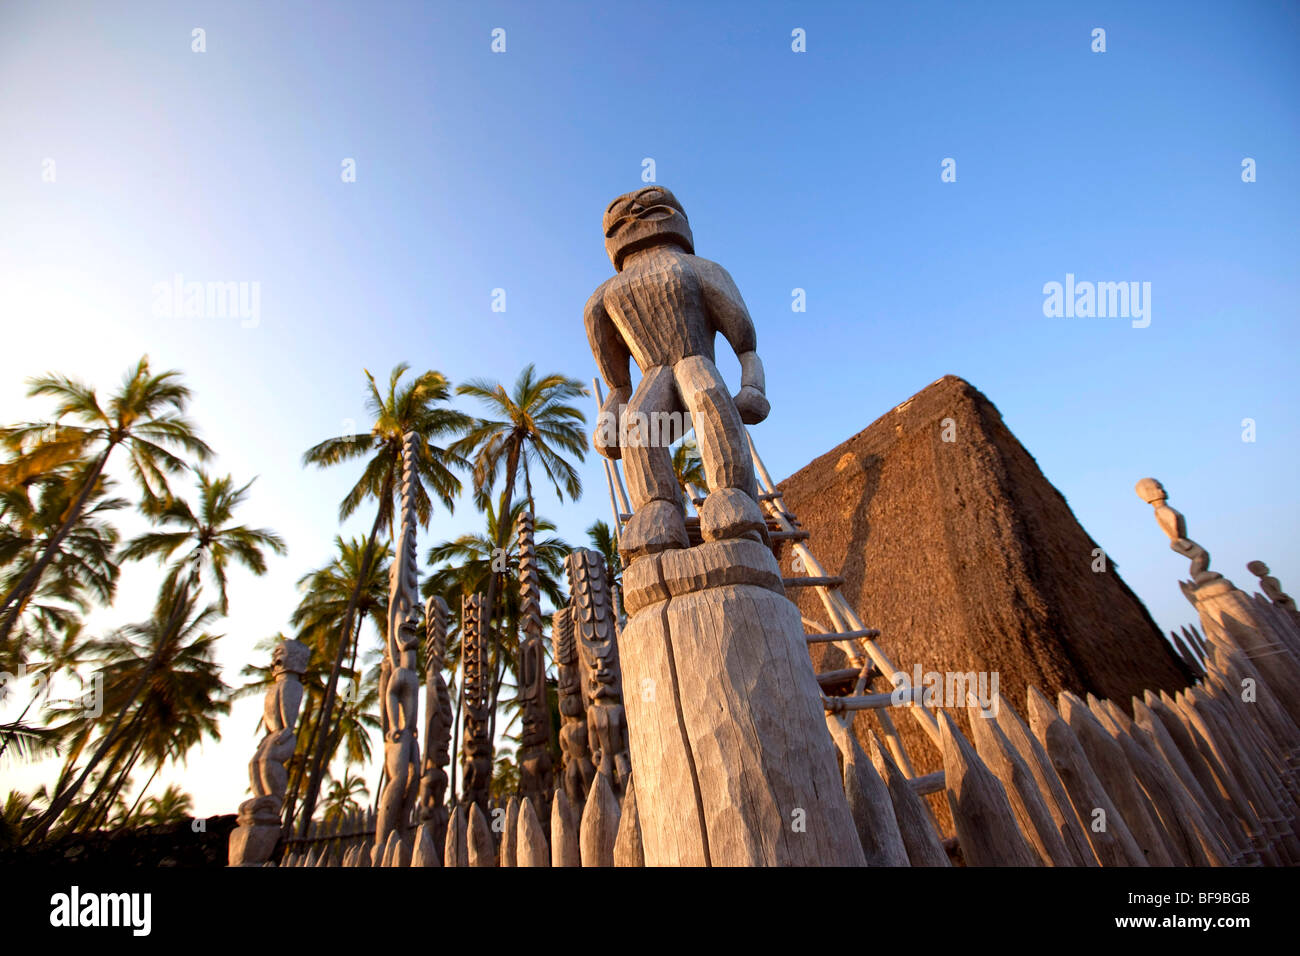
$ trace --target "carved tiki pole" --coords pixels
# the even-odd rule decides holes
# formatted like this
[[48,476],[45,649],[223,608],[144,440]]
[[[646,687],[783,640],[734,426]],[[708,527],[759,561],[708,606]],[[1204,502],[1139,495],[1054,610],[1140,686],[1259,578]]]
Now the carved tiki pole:
[[453,713],[448,690],[442,671],[445,663],[446,634],[449,612],[445,601],[436,595],[427,601],[425,607],[426,640],[425,655],[426,660],[424,757],[418,804],[419,822],[430,826],[434,847],[444,847],[449,816],[446,804],[446,792],[449,780],[447,769],[450,762],[449,750],[453,723]]
[[535,550],[533,514],[524,510],[518,518],[518,531],[520,590],[520,616],[523,634],[520,649],[518,698],[522,713],[520,757],[520,797],[529,799],[537,812],[549,820],[551,796],[554,787],[551,748],[551,723],[546,692],[546,678],[537,557]]
[[385,783],[378,802],[379,812],[372,855],[373,866],[380,864],[390,833],[396,831],[402,841],[402,865],[408,864],[414,845],[412,813],[418,793],[420,772],[418,740],[418,713],[419,681],[417,654],[420,635],[420,605],[418,589],[417,522],[415,495],[415,462],[420,438],[413,432],[405,434],[402,448],[403,465],[396,553],[390,572],[388,632],[384,655],[391,668],[383,685]]
[[[1159,481],[1145,477],[1137,483],[1135,490],[1139,497],[1153,507],[1157,523],[1170,539],[1172,550],[1190,559],[1192,581],[1179,583],[1184,593],[1196,608],[1207,638],[1231,649],[1240,646],[1265,679],[1276,698],[1296,723],[1300,726],[1300,698],[1294,691],[1300,684],[1300,662],[1271,624],[1258,614],[1252,599],[1221,574],[1209,570],[1210,555],[1203,547],[1186,537],[1186,523],[1182,514],[1167,504],[1167,493]],[[1229,617],[1242,627],[1232,626],[1230,631],[1224,617]]]
[[273,683],[265,695],[262,725],[266,732],[249,766],[253,797],[240,805],[237,818],[238,826],[231,834],[228,846],[228,864],[232,866],[262,866],[269,858],[281,833],[280,814],[287,786],[286,762],[296,750],[295,726],[304,691],[300,679],[310,659],[310,647],[291,638],[280,642],[273,651],[272,662]]
[[464,805],[477,804],[483,813],[487,814],[492,770],[493,748],[489,735],[490,676],[487,653],[488,623],[485,601],[483,595],[476,594],[465,597],[462,604],[462,642],[464,736],[462,748],[463,799]]
[[[836,753],[826,728],[799,613],[785,596],[780,571],[769,545],[743,424],[762,422],[769,410],[753,324],[730,274],[718,264],[694,255],[693,235],[681,204],[668,190],[653,185],[614,199],[603,216],[606,250],[617,273],[598,288],[585,306],[585,325],[597,366],[610,391],[598,421],[594,445],[602,454],[625,462],[633,513],[620,538],[627,625],[619,638],[624,674],[632,690],[626,701],[637,802],[647,865],[716,864],[862,865],[865,861],[841,783]],[[683,435],[662,424],[680,420],[689,412],[709,490],[699,514],[703,544],[689,548],[683,506],[668,446]],[[721,333],[738,356],[743,383],[734,399],[714,364],[715,334]],[[642,378],[633,392],[628,361],[635,360]]]
[[570,804],[581,808],[596,773],[590,755],[582,672],[572,620],[572,609],[567,606],[555,611],[552,622],[553,651],[557,673],[557,686],[561,718],[560,743],[563,764],[562,785]]
[[616,795],[622,795],[631,771],[628,749],[628,733],[623,702],[622,678],[617,639],[617,629],[604,561],[599,552],[578,548],[566,558],[566,570],[570,585],[569,623],[573,631],[580,661],[589,747],[595,772],[606,776]]

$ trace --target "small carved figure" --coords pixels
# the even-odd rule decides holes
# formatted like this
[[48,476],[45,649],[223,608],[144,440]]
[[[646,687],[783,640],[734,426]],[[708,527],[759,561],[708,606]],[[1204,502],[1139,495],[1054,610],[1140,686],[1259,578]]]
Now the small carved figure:
[[431,825],[433,846],[441,848],[445,843],[448,814],[445,801],[449,777],[446,769],[450,761],[449,747],[453,721],[453,714],[447,686],[442,674],[445,658],[448,609],[444,600],[436,595],[427,601],[425,607],[426,640],[425,647],[426,666],[425,751],[418,803],[420,823]]
[[1296,601],[1282,590],[1280,583],[1276,577],[1271,576],[1269,566],[1263,561],[1256,560],[1247,563],[1247,570],[1259,579],[1262,592],[1272,603],[1290,612],[1294,615],[1297,611]]
[[489,734],[489,704],[490,680],[487,655],[488,625],[485,600],[481,594],[466,596],[462,603],[463,665],[463,681],[464,739],[462,748],[463,762],[464,799],[467,804],[477,804],[483,812],[487,813],[492,769],[493,749]]
[[520,757],[520,794],[549,817],[551,795],[553,788],[553,767],[551,751],[551,724],[546,692],[546,680],[538,567],[534,539],[534,522],[532,513],[524,510],[518,520],[518,531],[520,590],[520,616],[523,635],[520,650],[518,699],[522,714]]
[[560,744],[563,760],[563,790],[573,806],[582,806],[594,778],[595,771],[590,754],[581,664],[575,638],[570,606],[556,610],[553,616],[552,629],[553,652],[557,671],[557,687],[561,717]]
[[1186,524],[1183,515],[1167,504],[1167,493],[1159,481],[1152,478],[1143,478],[1136,484],[1135,491],[1142,500],[1153,506],[1158,524],[1171,540],[1171,549],[1189,559],[1191,563],[1192,583],[1194,588],[1221,578],[1221,574],[1209,570],[1210,554],[1198,544],[1186,537]]
[[590,751],[596,772],[605,774],[619,794],[631,770],[628,754],[627,732],[622,701],[622,683],[615,624],[603,559],[595,550],[580,549],[571,553],[566,561],[571,593],[570,617],[582,664]]

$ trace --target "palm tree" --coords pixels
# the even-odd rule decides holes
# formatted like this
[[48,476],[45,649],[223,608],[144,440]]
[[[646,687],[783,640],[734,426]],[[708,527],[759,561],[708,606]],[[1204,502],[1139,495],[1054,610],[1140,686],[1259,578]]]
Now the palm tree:
[[[233,559],[260,577],[266,570],[263,548],[281,555],[286,554],[286,547],[279,535],[268,529],[255,529],[231,524],[235,509],[245,502],[251,482],[236,489],[230,475],[214,478],[199,470],[199,506],[197,514],[184,499],[169,496],[150,515],[164,527],[175,526],[174,530],[151,531],[138,536],[125,545],[120,554],[121,560],[140,560],[153,555],[161,563],[186,546],[190,549],[168,574],[162,586],[165,591],[189,586],[198,581],[205,567],[216,585],[220,612],[228,615],[227,566]],[[188,583],[181,583],[182,573],[188,573]]]
[[682,439],[674,448],[672,458],[672,466],[683,497],[684,506],[690,507],[691,499],[688,485],[692,484],[698,487],[705,487],[706,479],[697,443],[693,434]]
[[[126,750],[137,727],[149,719],[151,707],[139,706],[143,695],[149,701],[156,694],[162,701],[179,692],[173,681],[181,678],[197,686],[191,690],[203,699],[213,700],[226,690],[212,657],[216,637],[208,635],[204,629],[218,616],[217,608],[211,605],[199,610],[196,596],[184,590],[161,593],[151,619],[121,628],[96,645],[104,677],[103,708],[99,718],[88,717],[79,703],[71,702],[64,711],[71,717],[61,729],[72,741],[74,754],[82,751],[98,726],[114,714],[108,730],[100,737],[96,751],[73,783],[62,786],[27,838],[30,843],[40,839],[61,816],[111,749],[115,763]],[[224,712],[219,701],[210,713],[198,719],[199,732],[215,732],[215,715]],[[93,802],[109,785],[110,776],[104,773],[90,797]],[[181,740],[192,738],[195,731],[182,725],[169,728]],[[175,719],[176,710],[170,708],[154,720]]]
[[162,825],[178,823],[188,819],[193,810],[193,798],[173,784],[168,786],[160,797],[152,797],[147,800],[142,808],[143,822],[147,825]]
[[[83,509],[66,533],[48,563],[47,571],[16,609],[15,629],[8,643],[0,645],[0,671],[14,672],[19,662],[45,656],[46,649],[58,645],[94,603],[109,604],[114,597],[119,571],[114,555],[119,537],[117,529],[104,518],[129,504],[123,498],[105,497],[112,481],[102,474],[86,499]],[[85,466],[62,467],[11,485],[0,484],[0,591],[14,591],[44,554],[48,543],[59,533],[70,504],[84,485]],[[28,652],[32,643],[37,645],[35,654]]]
[[339,821],[348,814],[361,809],[361,801],[368,799],[369,791],[362,777],[352,774],[350,770],[346,770],[342,780],[327,778],[330,785],[323,806],[325,823],[333,823]]
[[[520,499],[512,508],[509,522],[502,525],[489,502],[486,509],[487,525],[485,534],[468,533],[432,546],[427,553],[427,562],[435,567],[422,586],[424,598],[436,595],[443,597],[451,612],[449,621],[446,666],[454,674],[461,659],[461,602],[463,597],[479,592],[493,576],[494,565],[503,577],[518,577],[517,520],[528,502]],[[489,663],[493,676],[490,698],[491,723],[489,736],[494,740],[497,705],[507,674],[517,674],[519,593],[517,588],[509,587],[502,590],[503,627],[489,630]],[[535,540],[540,590],[555,607],[566,602],[562,579],[565,559],[572,549],[568,543],[555,536],[541,537],[557,530],[555,525],[543,516],[535,518]],[[456,724],[459,728],[460,696],[456,694]],[[508,547],[497,550],[503,531]],[[459,733],[453,735],[453,749],[459,745]],[[452,759],[453,782],[457,762]]]
[[[572,500],[578,500],[582,491],[580,476],[563,454],[568,453],[583,461],[587,446],[584,414],[569,402],[588,393],[579,381],[555,373],[538,378],[532,363],[522,370],[510,393],[500,384],[477,378],[458,387],[457,393],[479,399],[495,417],[479,418],[454,450],[473,456],[473,483],[476,505],[487,512],[493,487],[503,477],[504,485],[496,515],[515,516],[513,495],[519,470],[522,463],[529,510],[536,514],[529,464],[540,464],[562,503],[566,492]],[[497,610],[497,598],[504,573],[488,574],[485,600],[490,634]],[[505,555],[513,524],[499,521],[493,539],[497,555]]]
[[[399,381],[409,368],[404,362],[392,369],[386,394],[381,394],[372,375],[366,370],[369,390],[365,404],[374,419],[369,435],[350,435],[327,439],[308,450],[303,457],[304,464],[325,468],[358,458],[367,458],[362,475],[340,505],[340,520],[345,520],[370,498],[377,502],[376,513],[358,574],[357,587],[367,577],[378,536],[383,528],[392,529],[395,500],[399,491],[405,436],[413,432],[417,437],[414,490],[417,518],[427,528],[431,513],[430,488],[450,513],[462,485],[450,469],[467,464],[457,452],[434,445],[433,440],[463,433],[473,422],[468,416],[445,405],[450,398],[450,382],[439,372],[427,371],[399,388]],[[300,835],[305,837],[315,806],[323,773],[339,675],[350,646],[359,592],[354,591],[341,625],[333,667],[326,685],[311,761],[311,769],[301,817]]]
[[[142,507],[147,512],[158,506],[168,493],[167,478],[188,466],[169,449],[181,449],[203,462],[212,452],[197,436],[193,424],[182,415],[192,395],[175,370],[153,375],[146,355],[125,377],[122,387],[102,408],[93,388],[64,376],[50,374],[30,380],[29,397],[46,396],[56,399],[57,428],[51,429],[48,423],[31,423],[0,430],[0,440],[21,459],[29,456],[60,457],[94,454],[81,479],[81,486],[65,512],[58,530],[49,538],[40,556],[16,583],[7,590],[0,606],[0,647],[8,641],[22,609],[84,511],[113,452],[121,445],[129,455],[130,470],[142,494]],[[63,424],[65,416],[81,421],[79,425]]]

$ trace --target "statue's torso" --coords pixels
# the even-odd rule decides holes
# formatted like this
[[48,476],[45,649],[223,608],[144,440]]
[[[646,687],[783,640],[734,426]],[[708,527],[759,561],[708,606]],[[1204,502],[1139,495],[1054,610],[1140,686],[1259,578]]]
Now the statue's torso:
[[684,357],[695,355],[714,357],[713,334],[707,315],[702,284],[692,262],[694,257],[671,248],[654,250],[654,255],[631,264],[606,283],[603,299],[605,309],[627,345],[633,359],[642,370],[659,365],[672,365]]

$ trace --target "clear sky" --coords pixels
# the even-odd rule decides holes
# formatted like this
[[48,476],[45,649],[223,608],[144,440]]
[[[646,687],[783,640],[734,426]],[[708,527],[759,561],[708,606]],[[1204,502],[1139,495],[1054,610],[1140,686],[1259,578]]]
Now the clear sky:
[[[1166,630],[1193,617],[1175,582],[1187,571],[1132,490],[1143,475],[1160,478],[1218,569],[1253,590],[1244,562],[1259,557],[1300,594],[1297,505],[1297,360],[1300,11],[1286,3],[531,3],[259,2],[94,4],[5,0],[0,14],[0,421],[42,417],[46,407],[24,399],[24,377],[53,369],[108,388],[145,351],[157,367],[181,369],[197,394],[191,411],[220,457],[215,468],[257,481],[243,520],[279,530],[291,549],[261,580],[235,574],[221,657],[234,684],[256,640],[286,627],[299,575],[328,559],[338,501],[357,474],[304,472],[299,457],[310,444],[364,422],[363,367],[383,378],[395,363],[510,381],[526,362],[588,380],[594,371],[580,316],[589,293],[611,273],[598,223],[608,201],[641,183],[644,158],[687,207],[699,252],[731,271],[757,324],[773,414],[754,434],[774,477],[785,477],[944,374],[960,374],[983,391]],[[175,778],[205,813],[232,812],[244,794],[260,705],[246,701]],[[1150,283],[1150,319],[1045,317],[1044,286],[1077,280]],[[154,285],[183,281],[258,283],[258,320],[158,316]],[[598,457],[581,468],[588,492],[578,505],[539,504],[572,543],[609,510]],[[127,568],[116,608],[93,619],[98,628],[147,617],[159,575],[155,565]],[[420,548],[481,524],[467,499],[452,517],[440,512]],[[31,790],[50,770],[3,764],[6,784]],[[807,312],[792,312],[792,289],[805,289]],[[491,51],[493,29],[505,29],[505,53]],[[1243,159],[1255,159],[1256,182],[1242,182]],[[492,312],[493,289],[505,289],[506,312]],[[1106,52],[1092,52],[1094,28],[1105,29]],[[955,159],[956,182],[941,181],[944,159]],[[794,29],[805,30],[806,52],[792,51]],[[343,182],[344,160],[355,160],[356,182]],[[343,530],[363,534],[369,514]]]

